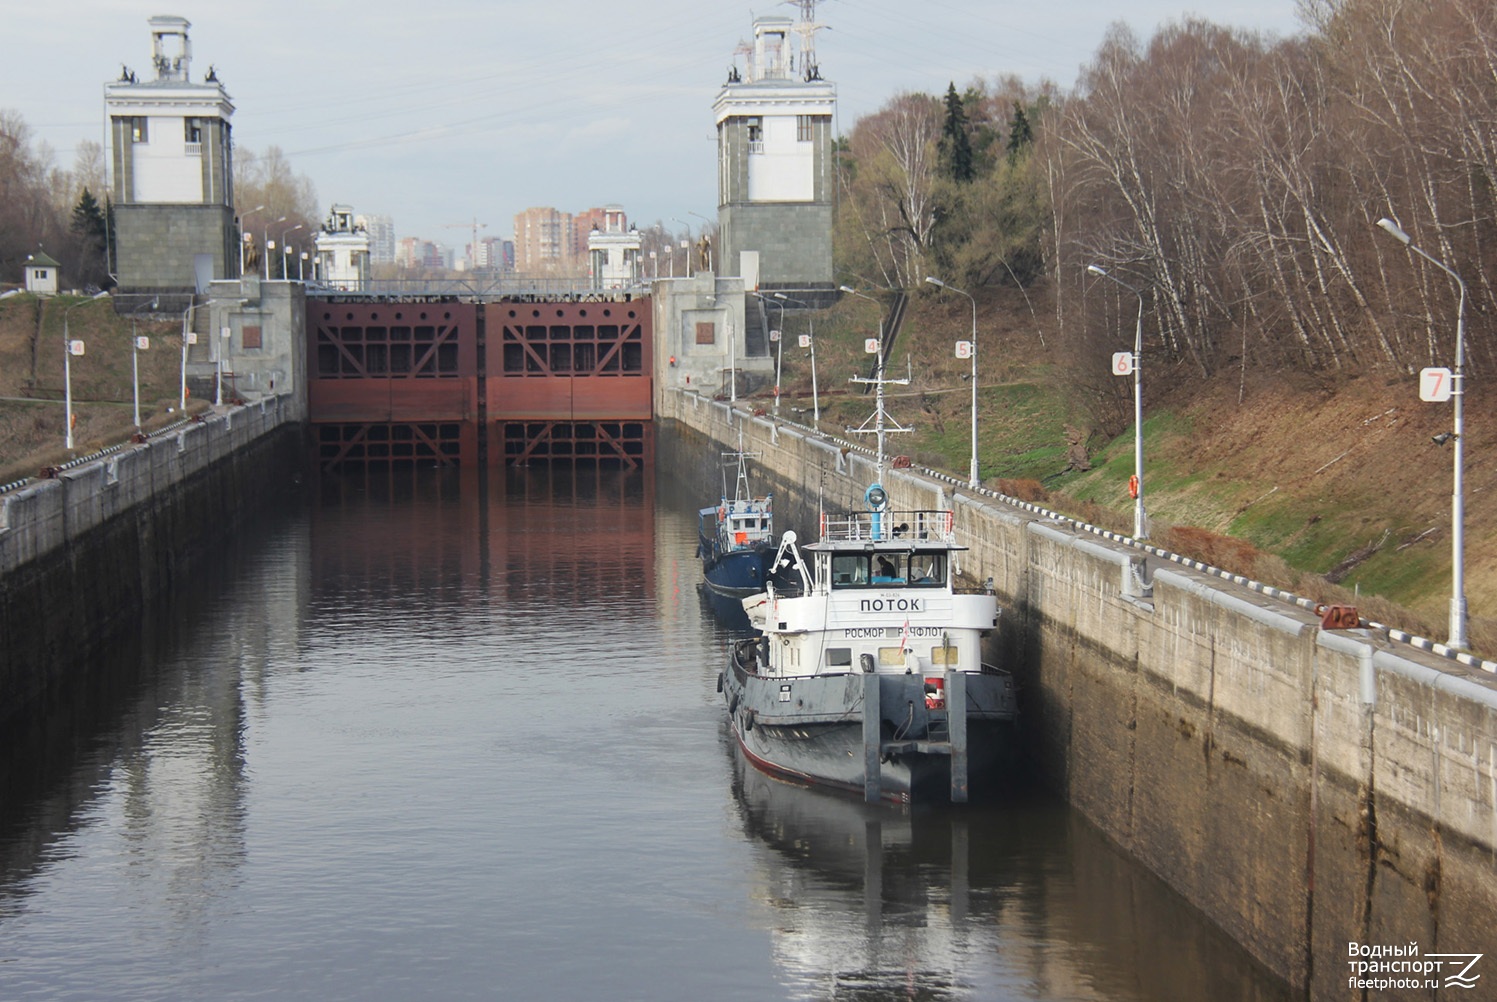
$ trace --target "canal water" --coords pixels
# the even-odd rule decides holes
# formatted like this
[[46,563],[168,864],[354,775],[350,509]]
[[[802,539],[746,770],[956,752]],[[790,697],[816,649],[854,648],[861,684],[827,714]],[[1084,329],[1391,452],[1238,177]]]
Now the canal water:
[[246,532],[168,609],[158,609],[37,736],[7,746],[0,798],[0,999],[941,1000],[1273,1000],[1286,992],[1217,931],[1064,806],[1034,794],[979,808],[907,811],[780,785],[740,764],[714,686],[730,631],[698,597],[694,496],[663,474],[529,470],[476,478],[430,472],[400,482],[324,481],[307,498]]

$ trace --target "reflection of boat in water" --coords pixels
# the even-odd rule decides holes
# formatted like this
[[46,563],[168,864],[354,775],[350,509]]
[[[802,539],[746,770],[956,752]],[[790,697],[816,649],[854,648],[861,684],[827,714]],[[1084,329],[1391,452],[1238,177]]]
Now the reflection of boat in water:
[[876,484],[866,491],[866,511],[822,520],[822,540],[804,547],[808,566],[793,532],[786,533],[774,564],[786,561],[802,578],[799,590],[770,586],[765,595],[743,600],[751,621],[765,636],[735,642],[721,685],[735,735],[750,760],[761,769],[784,778],[859,792],[868,800],[967,800],[972,786],[989,793],[1003,777],[1012,745],[1018,707],[1011,675],[981,661],[982,638],[997,626],[999,608],[992,592],[966,593],[955,588],[952,555],[965,548],[955,543],[951,511],[889,511],[884,490]]
[[698,595],[702,604],[717,621],[720,625],[733,634],[746,635],[755,632],[740,598],[723,595],[709,587],[705,581],[697,584]]
[[752,853],[751,892],[774,910],[771,942],[775,962],[792,982],[801,981],[806,997],[848,999],[930,999],[960,997],[952,988],[972,981],[973,958],[998,957],[1000,944],[990,917],[969,920],[968,820],[959,815],[916,816],[848,798],[827,797],[772,779],[752,767],[738,749],[734,792],[745,832],[763,846]]
[[821,795],[765,776],[735,747],[734,801],[749,843],[749,893],[767,909],[771,955],[790,989],[785,997],[839,999],[1066,999],[1078,1002],[1149,1002],[1207,998],[1222,1002],[1284,1002],[1290,995],[1236,945],[1142,867],[1127,860],[1104,835],[1056,800],[1018,796],[988,808],[913,807],[898,809]]
[[746,454],[741,451],[725,455],[728,460],[736,460],[737,468],[733,494],[729,496],[725,481],[721,502],[717,506],[700,509],[698,554],[702,559],[705,584],[720,595],[739,598],[761,592],[769,578],[771,562],[775,554],[772,495],[756,497],[749,490],[745,464]]

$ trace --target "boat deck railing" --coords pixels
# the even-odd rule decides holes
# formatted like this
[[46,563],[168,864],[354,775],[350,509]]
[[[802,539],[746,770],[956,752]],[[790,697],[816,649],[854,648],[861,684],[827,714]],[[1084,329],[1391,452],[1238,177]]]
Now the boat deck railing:
[[874,542],[917,541],[930,541],[955,544],[954,518],[952,510],[887,510],[880,512],[857,512],[838,515],[822,514],[819,538],[825,542],[869,541]]

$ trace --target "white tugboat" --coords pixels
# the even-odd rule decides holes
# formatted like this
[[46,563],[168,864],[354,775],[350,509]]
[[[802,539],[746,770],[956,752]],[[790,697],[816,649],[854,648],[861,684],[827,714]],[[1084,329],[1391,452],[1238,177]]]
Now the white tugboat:
[[[1016,692],[1011,674],[982,662],[981,640],[998,626],[999,607],[992,592],[957,588],[953,556],[966,548],[956,543],[951,510],[893,511],[884,488],[876,482],[865,491],[865,511],[821,519],[821,540],[801,547],[793,531],[785,533],[773,566],[801,579],[794,589],[771,584],[764,594],[744,599],[744,607],[762,636],[736,642],[720,682],[735,737],[749,761],[762,771],[792,781],[856,791],[868,800],[967,802],[972,786],[989,789],[1005,774],[1017,720]],[[880,445],[883,437],[882,377],[879,373]]]

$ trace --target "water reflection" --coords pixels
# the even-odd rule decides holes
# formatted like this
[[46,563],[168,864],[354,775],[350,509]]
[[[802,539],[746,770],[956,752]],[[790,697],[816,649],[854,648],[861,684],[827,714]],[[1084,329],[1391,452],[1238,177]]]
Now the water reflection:
[[[172,943],[200,936],[218,903],[233,893],[246,851],[249,782],[246,738],[252,703],[279,646],[294,644],[297,570],[282,559],[292,552],[272,535],[286,524],[274,514],[219,550],[180,592],[151,601],[138,628],[88,664],[76,666],[70,693],[32,715],[28,733],[6,735],[0,764],[0,924],[26,912],[29,898],[54,891],[47,879],[59,864],[81,859],[90,860],[90,907],[104,918],[131,915],[133,935]],[[262,595],[285,594],[282,602],[243,602],[245,575],[257,582]],[[137,912],[136,902],[155,901],[159,907]]]
[[994,808],[901,810],[791,786],[758,773],[735,749],[734,797],[744,830],[756,840],[754,895],[772,910],[774,958],[804,999],[899,999],[1234,1000],[1264,1002],[1286,998],[1285,992],[1222,934],[1206,925],[1173,893],[1120,857],[1097,832],[1060,804],[1032,798]]

